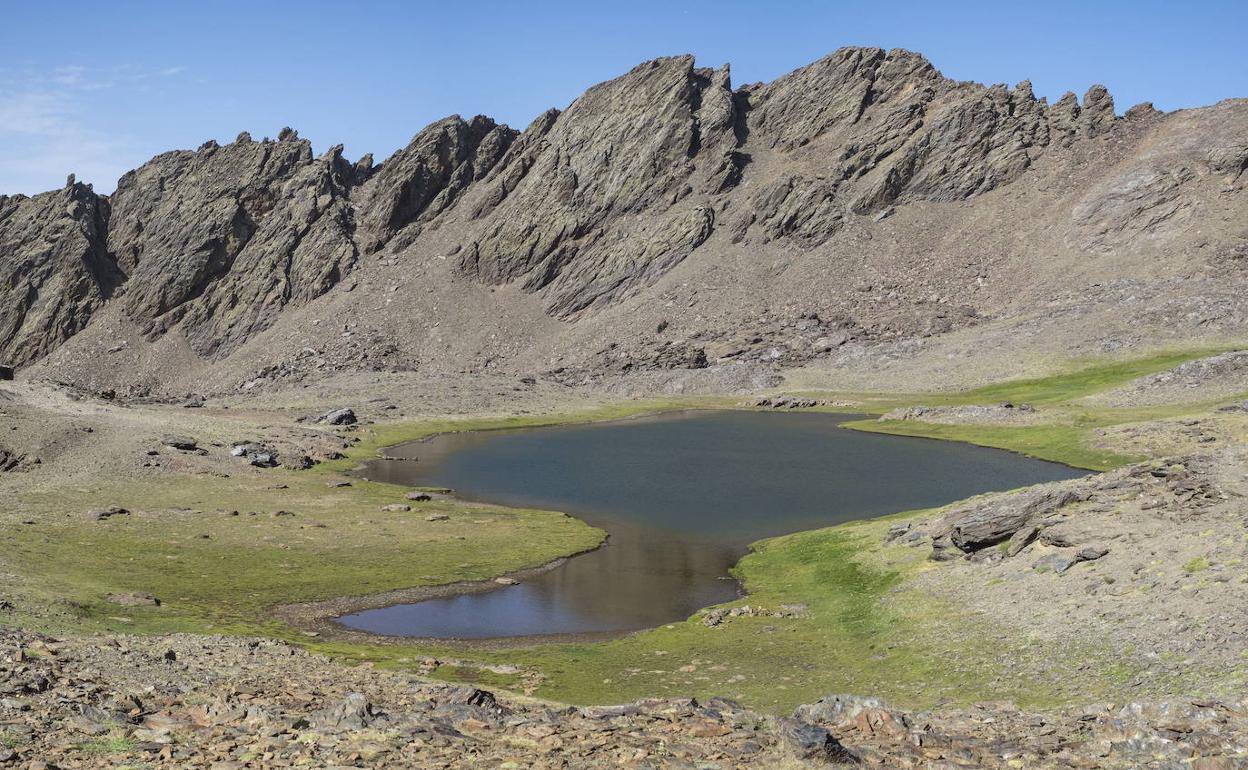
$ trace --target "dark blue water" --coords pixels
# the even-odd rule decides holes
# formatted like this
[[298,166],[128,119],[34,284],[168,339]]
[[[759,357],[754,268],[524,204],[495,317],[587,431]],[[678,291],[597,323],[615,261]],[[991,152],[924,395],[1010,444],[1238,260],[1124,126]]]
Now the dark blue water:
[[389,635],[469,639],[494,637],[623,632],[684,619],[701,607],[733,599],[739,588],[727,573],[755,539],[890,513],[944,504],[976,494],[1080,475],[1084,472],[998,450],[956,443],[856,432],[837,425],[858,416],[737,411],[690,411],[619,422],[517,431],[453,434],[392,449],[388,454],[419,461],[375,461],[364,473],[371,479],[402,484],[447,486],[469,500],[564,511],[609,531],[608,546],[517,585],[490,591],[365,611],[339,619],[348,627]]

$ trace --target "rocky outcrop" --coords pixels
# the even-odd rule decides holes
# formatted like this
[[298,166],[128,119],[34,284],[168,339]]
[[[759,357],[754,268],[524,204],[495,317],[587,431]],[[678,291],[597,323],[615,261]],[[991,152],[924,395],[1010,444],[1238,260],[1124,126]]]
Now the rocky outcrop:
[[565,318],[618,299],[661,275],[704,242],[714,229],[714,211],[690,199],[696,183],[722,190],[734,174],[724,171],[725,154],[735,148],[735,101],[726,71],[695,69],[692,56],[659,59],[639,66],[621,78],[591,88],[563,113],[542,115],[517,141],[517,151],[506,156],[498,172],[486,180],[487,189],[475,235],[464,247],[459,261],[465,272],[491,284],[519,280],[527,290],[543,292],[551,313]]
[[[1073,197],[1066,240],[1074,250],[1101,253],[1171,237],[1206,206],[1210,179],[1229,194],[1241,190],[1248,154],[1243,138],[1248,113],[1238,101],[1166,116],[1143,104],[1119,119],[1107,89],[1093,85],[1081,100],[1069,93],[1052,105],[1034,95],[1030,83],[987,86],[947,79],[918,53],[847,47],[771,83],[733,87],[729,67],[699,68],[690,55],[657,59],[590,89],[565,110],[548,110],[521,133],[483,116],[437,120],[379,166],[368,155],[352,164],[337,146],[319,156],[291,128],[259,143],[244,132],[232,143],[163,154],[122,178],[115,194],[106,199],[79,185],[33,198],[0,198],[0,289],[9,300],[0,309],[0,355],[21,365],[40,358],[85,326],[102,303],[116,294],[121,310],[151,341],[175,329],[204,360],[223,359],[275,324],[287,308],[314,303],[374,253],[388,267],[401,255],[451,257],[458,275],[491,286],[509,283],[538,296],[549,314],[571,322],[639,294],[698,253],[746,258],[762,247],[806,250],[844,260],[836,245],[871,241],[871,233],[841,232],[882,222],[907,204],[960,203],[1019,181],[1049,157],[1033,190],[1082,173],[1086,194]],[[880,306],[879,327],[930,336],[973,321],[978,310],[952,291],[965,281],[954,267],[928,288],[890,282],[886,298],[958,307],[957,313]],[[775,365],[792,365],[844,343],[830,343],[797,357],[771,356]],[[837,308],[851,327],[862,308]],[[737,345],[727,342],[711,358],[729,357]],[[707,328],[701,338],[723,337],[725,330]]]
[[314,160],[309,143],[287,128],[277,141],[255,142],[245,134],[226,147],[210,142],[196,151],[164,154],[122,178],[113,199],[108,246],[129,275],[124,302],[127,314],[151,335],[161,334],[179,321],[193,349],[205,357],[227,352],[270,324],[284,306],[309,301],[330,288],[355,262],[353,213],[345,198],[356,173],[337,148]]
[[372,174],[355,201],[360,212],[359,241],[364,253],[375,252],[401,232],[397,246],[407,245],[419,235],[421,227],[452,206],[472,183],[487,175],[508,150],[517,136],[515,131],[484,116],[476,116],[470,121],[453,116],[430,125],[415,136],[408,146],[394,155]]
[[338,145],[321,157],[304,165],[278,188],[271,211],[257,224],[255,232],[233,259],[230,271],[210,284],[199,298],[188,307],[182,326],[192,348],[206,356],[227,353],[273,323],[284,306],[305,304],[325,293],[355,266],[358,254],[354,239],[354,213],[346,197],[355,171],[341,156],[342,147]]
[[[1072,106],[1064,104],[1053,117],[1045,101],[1036,99],[1027,80],[1011,90],[1002,84],[989,87],[947,80],[923,57],[910,51],[846,48],[753,92],[749,121],[751,138],[800,159],[813,161],[823,173],[811,180],[785,180],[780,188],[755,200],[756,219],[772,237],[797,234],[799,241],[818,243],[836,230],[836,219],[817,215],[819,209],[870,214],[898,202],[963,200],[1015,180],[1050,143],[1055,122],[1065,127]],[[1090,137],[1104,131],[1113,119],[1113,102],[1103,87],[1096,86],[1085,100],[1086,121],[1070,125],[1070,130]],[[817,228],[793,228],[793,220],[816,217]]]
[[124,278],[105,247],[108,201],[95,194],[89,186],[75,182],[72,176],[64,189],[33,196],[0,196],[0,361],[21,365],[38,359],[86,326],[93,314]]
[[[1122,247],[1162,242],[1182,231],[1208,204],[1193,193],[1194,183],[1204,179],[1219,179],[1233,184],[1248,163],[1248,114],[1229,101],[1207,109],[1185,113],[1155,129],[1156,135],[1143,152],[1130,161],[1107,170],[1076,204],[1071,215],[1070,243],[1092,252],[1106,254]],[[1092,90],[1079,117],[1090,136],[1107,131],[1106,103],[1109,95]],[[1089,117],[1088,100],[1100,105],[1100,117]],[[1235,191],[1233,187],[1224,187],[1223,194]]]
[[1068,505],[1080,499],[1080,494],[1072,484],[1041,485],[1012,495],[994,496],[953,510],[945,516],[940,536],[946,536],[956,547],[965,552],[972,552],[1007,540],[1030,524],[1041,520]]

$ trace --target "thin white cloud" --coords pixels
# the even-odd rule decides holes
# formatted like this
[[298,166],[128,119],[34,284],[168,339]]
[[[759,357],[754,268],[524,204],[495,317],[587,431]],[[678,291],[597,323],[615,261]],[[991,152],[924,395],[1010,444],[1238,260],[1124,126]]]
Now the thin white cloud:
[[31,91],[8,94],[0,90],[0,133],[11,133],[31,135],[54,135],[63,132],[69,123],[73,110],[71,101],[64,95],[56,92],[42,91]]
[[76,86],[82,83],[85,75],[87,71],[85,67],[79,66],[63,66],[55,69],[51,77],[52,82],[65,86]]
[[102,131],[94,125],[84,103],[92,92],[129,85],[143,91],[143,83],[154,77],[169,78],[181,74],[185,68],[177,66],[154,70],[141,70],[129,67],[95,69],[67,64],[47,72],[0,70],[0,194],[33,193],[60,187],[69,173],[74,173],[80,181],[95,183],[101,192],[112,191],[118,177],[134,164],[134,144],[129,136],[116,130]]

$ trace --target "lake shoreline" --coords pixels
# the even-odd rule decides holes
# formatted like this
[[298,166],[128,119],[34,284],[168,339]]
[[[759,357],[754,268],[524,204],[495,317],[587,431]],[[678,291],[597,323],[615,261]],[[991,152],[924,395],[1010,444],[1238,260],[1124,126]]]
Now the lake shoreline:
[[[600,550],[601,546],[497,578],[417,587],[278,608],[274,613],[284,621],[325,637],[507,647],[558,642],[611,639],[696,617],[709,609],[746,597],[735,572],[739,563],[761,540],[871,518],[985,491],[997,491],[996,473],[1011,471],[1024,485],[1056,478],[1047,463],[1024,467],[983,448],[963,445],[947,454],[917,447],[933,442],[918,438],[882,442],[842,427],[865,416],[857,412],[772,413],[769,409],[668,409],[587,423],[479,431],[442,432],[377,449],[378,458],[361,463],[353,473],[375,483],[410,488],[452,487],[458,502],[560,511],[609,534],[604,541],[624,550],[581,565],[560,578],[549,577],[507,595],[471,602],[419,606],[426,602],[492,593],[512,588],[508,581],[529,582]],[[649,446],[666,446],[687,433],[706,439],[705,431],[735,430],[738,448],[757,435],[765,447],[727,458],[753,466],[757,450],[787,468],[804,462],[812,466],[788,481],[761,470],[772,488],[742,476],[743,492],[758,499],[741,501],[739,510],[686,499],[688,492],[663,491],[661,480],[649,485],[661,498],[653,512],[640,515],[570,503],[567,499],[511,501],[488,487],[467,491],[468,482],[456,483],[438,475],[446,458],[473,453],[480,439],[495,447],[500,440],[562,442],[586,439],[588,430],[612,430],[621,425],[626,430],[613,436],[596,433],[612,464],[638,455],[637,436],[644,437],[639,454],[650,460]],[[577,477],[575,459],[522,444],[527,461],[557,467],[559,476]],[[885,493],[873,482],[855,482],[895,461],[900,492]],[[654,610],[644,598],[645,610],[586,609],[599,603],[613,608],[638,597],[664,595],[668,610]],[[616,590],[613,576],[624,564],[657,582]],[[799,489],[804,475],[826,476],[786,503],[780,489]],[[680,518],[685,507],[714,509],[718,518],[707,522],[692,514],[687,522]],[[411,610],[368,617],[359,625],[342,621],[349,616],[411,606]],[[680,577],[662,578],[669,564],[661,554],[671,544]],[[530,476],[522,461],[518,472],[525,488],[542,488],[541,477]],[[849,493],[849,499],[829,507],[824,492]],[[756,515],[773,504],[787,513],[779,518]],[[655,518],[675,528],[668,537],[655,528]],[[617,477],[625,481],[640,470],[629,464]],[[451,441],[427,454],[423,451],[440,438]],[[617,456],[622,438],[634,453]],[[506,457],[491,460],[492,467],[511,466]],[[582,444],[572,454],[598,456]],[[929,490],[927,484],[938,479],[949,487]],[[849,468],[816,472],[825,464]],[[506,619],[516,613],[524,615],[514,626]],[[725,590],[717,580],[730,580],[733,588]],[[639,499],[636,511],[647,510],[648,503]],[[605,584],[594,594],[595,578]],[[495,633],[492,626],[517,632]],[[540,601],[532,611],[526,602]],[[543,633],[551,625],[564,628]]]

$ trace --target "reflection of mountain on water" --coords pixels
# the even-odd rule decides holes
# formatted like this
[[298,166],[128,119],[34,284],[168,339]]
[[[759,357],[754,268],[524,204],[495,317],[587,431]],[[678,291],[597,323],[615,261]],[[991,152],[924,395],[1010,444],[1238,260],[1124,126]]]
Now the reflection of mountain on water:
[[742,551],[729,546],[696,542],[686,537],[631,528],[615,528],[606,547],[570,560],[563,566],[528,579],[521,584],[490,591],[368,611],[342,619],[349,626],[393,635],[412,635],[415,628],[421,635],[466,638],[499,636],[499,627],[514,636],[559,633],[586,633],[626,631],[652,627],[688,617],[702,607],[731,600],[738,594],[736,581],[726,578]]
[[392,450],[391,456],[419,459],[371,462],[366,474],[374,480],[453,487],[469,499],[566,511],[608,530],[609,545],[515,586],[492,591],[364,612],[341,619],[349,626],[381,633],[461,638],[631,630],[684,619],[701,607],[732,599],[737,585],[724,579],[749,542],[762,537],[902,510],[938,505],[975,494],[1079,475],[1072,469],[986,448],[847,431],[836,427],[843,416],[724,411],[679,413],[629,421],[533,430],[450,435]]
[[587,617],[601,617],[594,630],[615,630],[644,628],[687,617],[701,607],[730,600],[738,594],[735,581],[725,579],[741,552],[736,549],[718,544],[695,543],[687,539],[634,530],[612,533],[610,543],[599,551],[576,559],[529,582],[534,594],[548,601],[565,604]]

